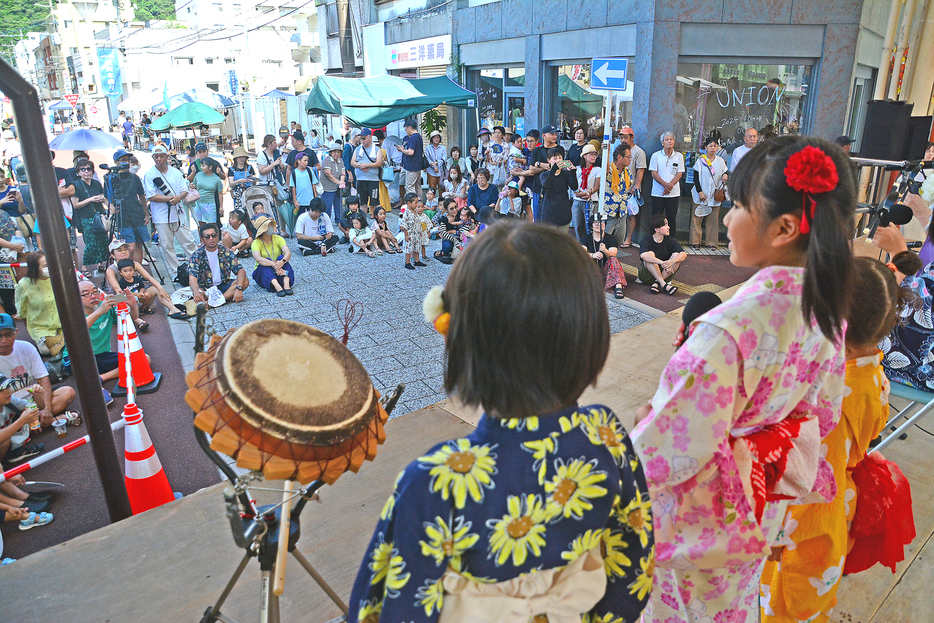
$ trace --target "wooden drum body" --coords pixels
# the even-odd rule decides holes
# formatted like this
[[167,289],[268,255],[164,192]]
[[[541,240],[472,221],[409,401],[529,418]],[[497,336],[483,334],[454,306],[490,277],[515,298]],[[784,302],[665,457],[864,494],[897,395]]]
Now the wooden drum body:
[[303,484],[319,479],[331,484],[348,469],[357,472],[364,459],[374,460],[379,445],[385,440],[384,425],[388,417],[365,369],[348,349],[330,335],[299,322],[275,319],[266,319],[249,323],[222,336],[213,336],[207,352],[196,355],[195,369],[186,376],[186,400],[195,412],[195,426],[212,436],[211,449],[235,458],[238,467],[262,472],[267,479],[294,479]]

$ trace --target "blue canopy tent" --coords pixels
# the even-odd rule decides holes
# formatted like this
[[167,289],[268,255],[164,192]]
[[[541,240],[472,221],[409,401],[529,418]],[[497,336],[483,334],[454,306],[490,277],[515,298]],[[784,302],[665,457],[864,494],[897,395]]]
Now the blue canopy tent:
[[279,99],[283,99],[287,98],[292,97],[292,95],[278,89],[275,89],[259,97],[267,97]]
[[49,106],[49,110],[55,111],[70,110],[74,108],[70,103],[64,100],[59,100]]

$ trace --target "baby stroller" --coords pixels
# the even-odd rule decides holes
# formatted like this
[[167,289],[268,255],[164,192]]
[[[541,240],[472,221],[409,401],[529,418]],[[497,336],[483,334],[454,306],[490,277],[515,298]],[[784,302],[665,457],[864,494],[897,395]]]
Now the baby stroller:
[[254,185],[244,190],[242,196],[241,202],[245,211],[249,222],[248,229],[253,232],[252,222],[254,215],[260,211],[253,208],[254,204],[258,202],[262,204],[262,213],[271,218],[276,222],[278,233],[286,231],[287,224],[283,225],[281,216],[276,209],[276,203],[274,197],[275,188],[267,185]]

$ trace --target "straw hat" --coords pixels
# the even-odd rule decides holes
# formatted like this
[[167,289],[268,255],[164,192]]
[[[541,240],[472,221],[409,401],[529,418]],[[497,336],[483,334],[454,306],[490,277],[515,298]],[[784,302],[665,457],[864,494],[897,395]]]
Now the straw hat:
[[591,145],[598,151],[599,151],[601,147],[601,142],[597,139],[593,139],[587,143]]
[[583,148],[580,155],[583,156],[590,153],[597,153],[598,151],[596,147],[591,143],[587,143]]
[[232,157],[235,161],[236,158],[243,157],[249,158],[249,154],[243,146],[238,146],[234,151]]
[[256,232],[256,238],[265,233],[272,227],[274,229],[275,225],[274,221],[270,218],[265,216],[259,216],[254,223],[255,228]]

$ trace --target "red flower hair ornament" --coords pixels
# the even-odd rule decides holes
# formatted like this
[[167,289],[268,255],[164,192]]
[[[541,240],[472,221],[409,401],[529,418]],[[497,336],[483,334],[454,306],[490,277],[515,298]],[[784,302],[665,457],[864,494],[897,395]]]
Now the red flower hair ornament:
[[838,171],[832,158],[819,148],[809,145],[789,157],[784,172],[788,185],[795,190],[803,193],[801,226],[800,230],[802,234],[809,234],[817,203],[813,195],[828,192],[836,188],[839,181]]

